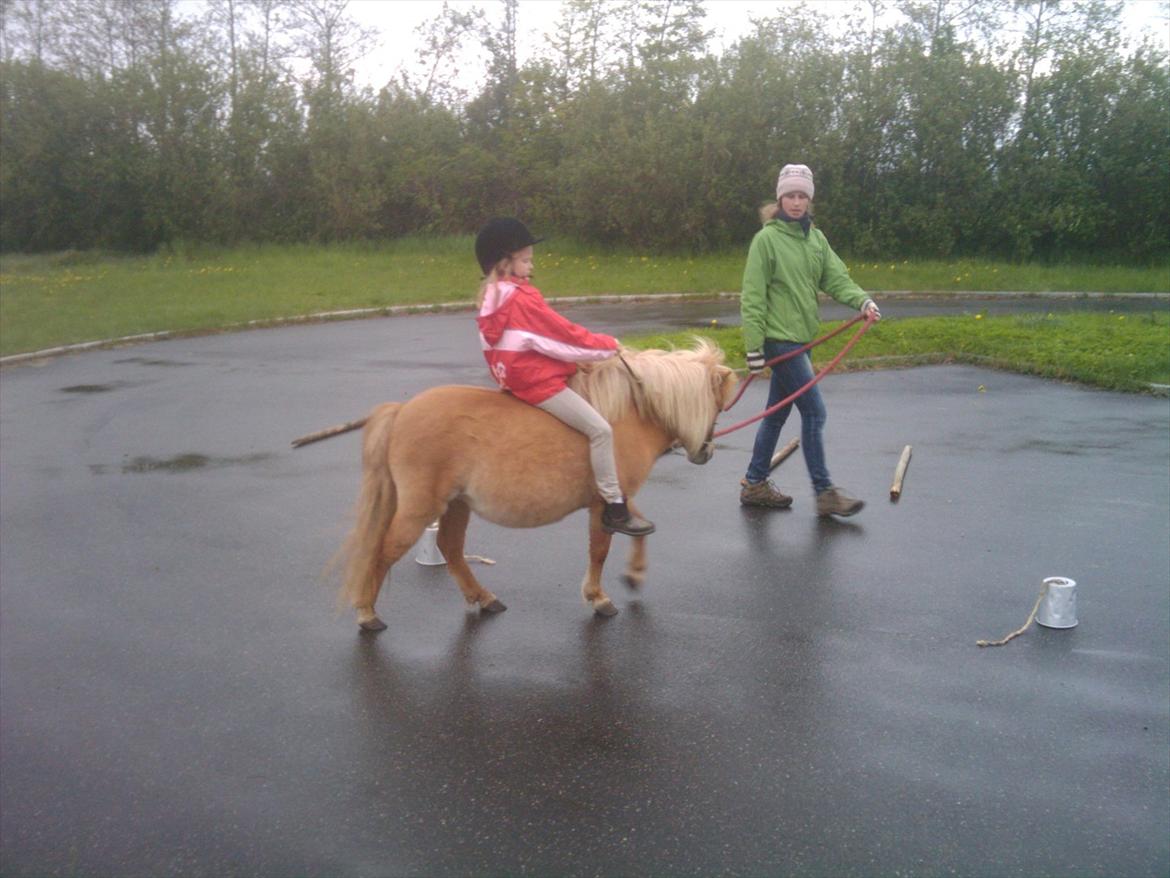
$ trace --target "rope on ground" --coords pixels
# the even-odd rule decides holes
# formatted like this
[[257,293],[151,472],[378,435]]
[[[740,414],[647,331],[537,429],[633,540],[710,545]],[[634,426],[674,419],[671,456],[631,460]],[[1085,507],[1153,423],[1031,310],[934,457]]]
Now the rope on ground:
[[1048,585],[1045,583],[1026,622],[1023,626],[997,641],[978,640],[976,644],[980,647],[1001,646],[1024,633],[1030,627],[1034,620],[1047,591]]

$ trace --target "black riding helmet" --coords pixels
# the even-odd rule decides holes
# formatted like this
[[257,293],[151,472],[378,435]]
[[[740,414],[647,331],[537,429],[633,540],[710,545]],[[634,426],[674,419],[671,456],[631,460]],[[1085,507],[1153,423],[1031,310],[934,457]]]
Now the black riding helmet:
[[509,217],[505,218],[496,217],[490,220],[478,233],[475,244],[475,254],[483,272],[486,276],[498,262],[509,254],[538,243],[543,239],[534,238],[526,226],[517,219]]

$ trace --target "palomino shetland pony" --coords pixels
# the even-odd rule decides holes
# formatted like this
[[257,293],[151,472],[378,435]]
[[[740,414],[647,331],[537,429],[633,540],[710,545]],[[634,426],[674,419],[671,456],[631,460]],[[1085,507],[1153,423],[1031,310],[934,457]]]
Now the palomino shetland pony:
[[[382,585],[393,564],[409,551],[430,523],[438,519],[437,545],[467,602],[489,612],[503,611],[505,606],[476,580],[464,558],[465,534],[471,512],[502,526],[524,528],[550,524],[583,507],[590,507],[589,563],[582,587],[583,599],[600,615],[618,612],[601,586],[601,572],[612,538],[600,525],[602,504],[593,480],[586,437],[539,409],[500,391],[466,386],[441,386],[423,392],[405,403],[389,403],[376,407],[364,423],[362,482],[355,525],[340,554],[345,573],[341,596],[356,609],[360,628],[375,632],[386,627],[373,610]],[[571,383],[613,426],[618,477],[628,499],[635,496],[658,457],[676,443],[685,448],[689,461],[701,464],[710,459],[715,419],[737,384],[733,371],[723,364],[723,352],[711,343],[700,339],[693,349],[672,351],[624,351],[625,365],[617,356],[576,374]],[[642,583],[645,569],[644,538],[635,538],[625,579],[634,586]]]

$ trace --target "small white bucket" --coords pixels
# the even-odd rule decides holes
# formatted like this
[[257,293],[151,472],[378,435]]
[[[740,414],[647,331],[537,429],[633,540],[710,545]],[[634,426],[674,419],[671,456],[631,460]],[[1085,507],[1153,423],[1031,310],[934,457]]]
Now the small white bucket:
[[1065,629],[1077,626],[1076,583],[1073,579],[1062,577],[1049,577],[1042,581],[1046,590],[1036,617],[1037,624],[1050,628]]
[[428,566],[444,565],[446,561],[437,546],[437,534],[439,525],[437,521],[427,527],[418,544],[418,552],[415,559],[418,564]]

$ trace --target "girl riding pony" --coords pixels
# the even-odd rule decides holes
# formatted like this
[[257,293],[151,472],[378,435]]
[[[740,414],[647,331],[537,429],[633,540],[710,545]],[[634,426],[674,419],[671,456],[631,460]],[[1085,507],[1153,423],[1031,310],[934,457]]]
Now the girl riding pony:
[[605,360],[618,353],[618,341],[609,335],[594,333],[562,317],[550,307],[537,289],[529,283],[533,268],[533,245],[538,243],[524,224],[514,218],[493,218],[480,230],[475,243],[475,254],[485,276],[477,299],[479,332],[484,355],[495,380],[504,391],[551,414],[589,439],[590,460],[599,493],[605,502],[600,522],[605,530],[639,537],[655,532],[655,525],[629,509],[618,482],[611,425],[582,397],[566,385],[569,378],[577,371],[577,364]]

